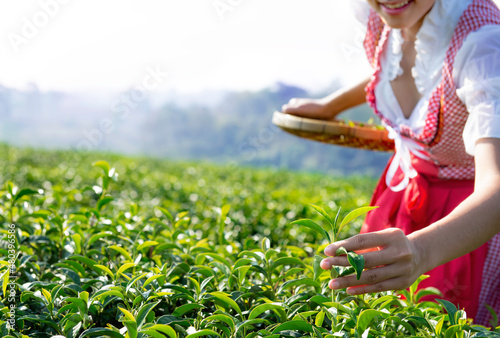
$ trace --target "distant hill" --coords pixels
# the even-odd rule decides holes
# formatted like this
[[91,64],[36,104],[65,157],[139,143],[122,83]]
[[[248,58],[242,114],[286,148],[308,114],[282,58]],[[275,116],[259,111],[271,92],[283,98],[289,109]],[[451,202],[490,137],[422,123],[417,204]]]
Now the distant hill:
[[[152,94],[137,99],[133,91],[121,93],[81,93],[41,92],[34,86],[24,91],[0,87],[0,126],[1,140],[15,145],[82,150],[103,150],[129,154],[143,154],[155,157],[177,159],[201,159],[221,163],[234,163],[240,165],[277,167],[298,170],[316,171],[333,174],[363,174],[375,176],[381,172],[388,158],[388,154],[346,148],[322,144],[298,138],[282,131],[271,124],[272,113],[294,97],[311,97],[308,92],[299,87],[278,83],[270,88],[253,92],[213,92],[190,96]],[[342,115],[346,118],[357,120],[367,120],[374,115],[367,106],[360,106]]]

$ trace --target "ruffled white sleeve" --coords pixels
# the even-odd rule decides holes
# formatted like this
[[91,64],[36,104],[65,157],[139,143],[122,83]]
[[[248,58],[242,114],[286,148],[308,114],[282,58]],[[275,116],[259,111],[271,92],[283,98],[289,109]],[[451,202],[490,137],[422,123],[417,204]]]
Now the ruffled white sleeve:
[[457,86],[457,94],[469,111],[469,116],[463,132],[463,136],[466,152],[473,156],[476,142],[482,138],[500,138],[500,25],[488,25],[469,35],[464,42],[455,59],[453,75]]

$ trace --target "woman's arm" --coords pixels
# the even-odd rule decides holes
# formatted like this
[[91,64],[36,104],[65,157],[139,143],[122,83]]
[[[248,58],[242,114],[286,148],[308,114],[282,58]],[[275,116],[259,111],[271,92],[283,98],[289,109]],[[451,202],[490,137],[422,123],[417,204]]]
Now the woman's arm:
[[[358,235],[329,245],[325,250],[325,254],[332,256],[341,245],[348,250],[378,249],[379,250],[362,254],[365,258],[365,266],[368,270],[364,271],[359,282],[354,275],[331,280],[329,286],[334,289],[347,288],[349,293],[356,294],[403,289],[407,288],[422,274],[438,266],[472,251],[485,243],[500,231],[500,139],[490,138],[483,138],[478,141],[475,148],[475,159],[476,175],[474,192],[447,216],[439,221],[409,235],[405,236],[401,230],[393,228],[377,232]],[[329,269],[332,265],[349,266],[345,256],[326,258],[321,265],[322,269]]]
[[362,81],[350,87],[340,89],[325,98],[318,99],[296,98],[291,99],[288,104],[283,105],[282,112],[289,114],[305,117],[327,120],[332,119],[337,115],[343,111],[363,103],[366,102],[366,95],[364,89],[369,82],[369,78],[367,78]]

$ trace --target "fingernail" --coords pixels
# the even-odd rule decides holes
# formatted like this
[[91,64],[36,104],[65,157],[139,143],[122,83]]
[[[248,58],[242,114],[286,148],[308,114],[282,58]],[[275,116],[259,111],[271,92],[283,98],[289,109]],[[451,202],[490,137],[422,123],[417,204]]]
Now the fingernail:
[[328,260],[324,259],[325,260],[322,260],[320,264],[321,268],[327,270],[331,268],[331,265]]
[[355,295],[356,293],[354,289],[352,288],[347,288],[346,292],[351,295]]
[[333,256],[333,249],[329,246],[327,246],[324,251],[325,254],[329,256]]
[[331,282],[330,280],[329,287],[332,289],[336,289],[340,288],[340,284],[337,281],[333,280]]

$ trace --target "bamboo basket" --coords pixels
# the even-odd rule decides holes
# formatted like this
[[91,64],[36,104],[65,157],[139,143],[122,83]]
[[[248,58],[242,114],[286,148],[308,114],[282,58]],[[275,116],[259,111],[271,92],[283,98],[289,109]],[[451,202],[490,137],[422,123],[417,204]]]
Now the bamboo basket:
[[330,144],[368,150],[383,151],[394,151],[394,141],[389,139],[387,130],[380,126],[370,125],[365,125],[358,122],[351,121],[347,123],[339,120],[320,120],[295,116],[278,112],[274,112],[272,120],[273,124],[287,132],[300,137]]

